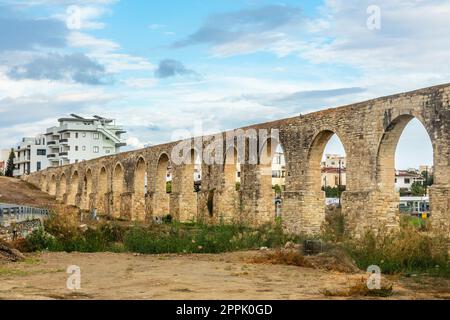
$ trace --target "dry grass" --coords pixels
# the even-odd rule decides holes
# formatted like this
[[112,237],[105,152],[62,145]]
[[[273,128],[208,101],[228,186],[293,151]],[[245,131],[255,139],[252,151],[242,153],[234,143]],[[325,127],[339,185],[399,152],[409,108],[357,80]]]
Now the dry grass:
[[355,297],[359,296],[368,297],[388,297],[393,295],[393,285],[389,283],[382,283],[381,288],[379,289],[369,289],[367,285],[366,278],[362,277],[352,283],[348,289],[342,290],[330,290],[326,289],[321,291],[322,294],[328,297]]

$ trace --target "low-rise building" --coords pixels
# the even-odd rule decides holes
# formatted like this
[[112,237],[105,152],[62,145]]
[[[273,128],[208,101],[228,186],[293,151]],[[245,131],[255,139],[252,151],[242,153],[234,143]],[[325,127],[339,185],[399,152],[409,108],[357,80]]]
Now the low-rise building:
[[426,181],[425,180],[421,174],[407,170],[397,170],[396,173],[395,181],[395,185],[396,191],[405,190],[411,191],[412,184],[413,185],[416,181],[422,184]]
[[347,157],[336,154],[326,154],[325,157],[326,158],[322,161],[321,166],[323,168],[337,168],[341,167],[342,168],[346,168],[346,158]]
[[327,168],[322,168],[321,172],[322,186],[325,187],[329,187],[334,188],[339,186],[346,186],[346,170],[347,169],[343,168],[325,167]]
[[277,185],[281,187],[285,187],[286,168],[286,164],[284,154],[281,152],[276,152],[272,163],[272,184],[273,186]]

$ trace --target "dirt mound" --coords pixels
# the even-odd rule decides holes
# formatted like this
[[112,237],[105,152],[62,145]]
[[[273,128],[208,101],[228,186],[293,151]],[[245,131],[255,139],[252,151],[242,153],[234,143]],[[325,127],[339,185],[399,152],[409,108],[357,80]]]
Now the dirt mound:
[[306,256],[300,253],[299,249],[280,249],[273,251],[266,252],[263,254],[259,253],[250,259],[251,264],[252,263],[278,264],[283,265],[291,265],[309,268],[320,269],[330,271],[337,271],[337,272],[354,274],[362,272],[357,266],[355,262],[344,249],[337,247],[333,247],[320,254],[311,256]]
[[19,251],[13,248],[6,243],[4,242],[0,242],[0,262],[5,261],[9,261],[13,262],[25,260],[25,256]]
[[348,254],[345,250],[341,248],[336,247],[330,249],[327,251],[322,253],[315,256],[306,256],[307,260],[316,268],[332,271],[335,271],[345,273],[358,273],[362,271],[357,267],[355,262]]

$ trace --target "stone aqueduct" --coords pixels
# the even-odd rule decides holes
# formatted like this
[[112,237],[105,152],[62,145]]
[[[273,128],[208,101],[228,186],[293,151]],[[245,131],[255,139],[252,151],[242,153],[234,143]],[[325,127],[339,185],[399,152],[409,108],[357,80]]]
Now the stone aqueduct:
[[[325,146],[334,133],[339,137],[347,153],[347,189],[342,196],[342,209],[345,216],[346,229],[357,237],[367,228],[376,230],[385,225],[393,227],[398,226],[398,194],[394,191],[395,152],[401,133],[410,120],[417,118],[424,125],[431,139],[434,155],[434,184],[430,189],[431,221],[433,229],[450,237],[450,84],[446,84],[313,113],[292,118],[250,126],[241,129],[279,129],[279,142],[284,150],[286,161],[286,189],[283,193],[282,219],[284,227],[291,232],[318,233],[325,217],[324,194],[321,190],[320,163]],[[61,167],[51,168],[23,178],[66,203],[87,210],[95,207],[99,212],[132,220],[143,220],[168,214],[181,221],[196,220],[213,223],[238,221],[251,224],[270,222],[274,219],[273,192],[271,188],[271,175],[262,174],[265,164],[241,163],[241,187],[236,191],[235,178],[236,164],[202,164],[202,183],[200,192],[194,192],[193,183],[194,164],[172,164],[173,185],[171,194],[166,192],[166,170],[169,165],[172,149],[180,142],[174,142]]]

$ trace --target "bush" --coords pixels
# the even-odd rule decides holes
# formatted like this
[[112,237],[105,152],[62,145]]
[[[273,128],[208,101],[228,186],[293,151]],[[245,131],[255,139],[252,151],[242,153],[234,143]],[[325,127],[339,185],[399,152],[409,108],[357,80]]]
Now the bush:
[[52,216],[45,224],[47,232],[38,230],[26,238],[26,245],[27,251],[38,251],[47,249],[51,251],[82,252],[126,251],[144,253],[215,253],[240,250],[256,249],[262,247],[280,247],[288,241],[294,241],[299,239],[285,235],[280,224],[265,226],[255,229],[239,225],[207,225],[195,223],[182,223],[172,222],[172,218],[169,214],[164,219],[165,224],[161,225],[140,226],[136,225],[124,227],[112,222],[101,224],[83,231],[78,226],[73,220],[66,217]]
[[43,228],[38,228],[40,229],[36,230],[27,237],[25,243],[20,246],[23,251],[32,252],[47,250],[54,248],[55,238],[46,232]]
[[388,234],[382,231],[377,236],[372,232],[367,232],[363,238],[357,241],[347,242],[346,247],[361,269],[365,270],[369,265],[378,265],[382,270],[382,272],[388,274],[406,272],[417,272],[419,271],[448,276],[450,275],[450,268],[448,258],[448,245],[446,239],[439,237],[434,237],[420,232],[413,225],[405,225],[397,232]]
[[344,240],[345,224],[345,220],[340,208],[331,207],[331,208],[327,210],[326,219],[321,231],[321,236],[322,240],[331,242],[335,243],[340,242]]
[[191,225],[173,224],[169,230],[164,231],[160,230],[155,232],[154,228],[148,229],[136,227],[129,230],[126,234],[124,240],[124,244],[126,249],[133,252],[146,253],[216,253],[239,250],[255,249],[263,246],[270,247],[280,246],[290,239],[284,235],[280,227],[273,228],[265,227],[256,230],[241,226],[235,225],[224,225],[212,226],[192,224]]

